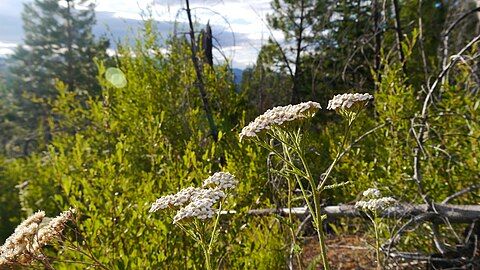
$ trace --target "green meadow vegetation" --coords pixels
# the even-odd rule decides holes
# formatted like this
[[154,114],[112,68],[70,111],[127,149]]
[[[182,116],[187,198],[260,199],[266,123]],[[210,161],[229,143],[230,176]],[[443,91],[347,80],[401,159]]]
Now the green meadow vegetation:
[[[256,63],[244,70],[241,83],[235,82],[230,63],[209,65],[201,39],[179,34],[161,38],[153,19],[146,19],[140,32],[118,43],[115,57],[105,55],[107,40],[92,38],[66,41],[73,49],[60,57],[61,64],[47,62],[36,49],[48,29],[39,27],[26,38],[31,50],[18,49],[9,61],[10,69],[0,77],[0,244],[4,243],[22,221],[41,210],[50,218],[70,209],[75,209],[51,240],[35,253],[26,239],[23,254],[7,258],[7,248],[0,249],[0,269],[35,267],[47,269],[222,269],[326,269],[342,269],[326,253],[336,247],[324,246],[310,258],[305,257],[307,240],[329,239],[352,234],[365,236],[373,264],[379,269],[424,269],[425,264],[442,269],[442,263],[474,269],[480,266],[479,249],[467,249],[476,232],[480,238],[479,209],[472,207],[473,215],[458,223],[438,213],[407,229],[400,228],[423,214],[384,216],[386,209],[357,210],[355,217],[338,215],[331,218],[323,207],[343,205],[354,207],[367,189],[374,188],[400,205],[426,205],[429,214],[448,197],[448,204],[478,206],[480,201],[478,180],[480,175],[479,21],[474,1],[386,1],[386,9],[377,1],[287,1],[273,0],[273,13],[267,19],[270,28],[283,32],[287,43],[270,39],[260,50]],[[153,203],[159,198],[189,187],[202,187],[203,181],[216,172],[229,172],[239,182],[221,201],[223,213],[218,212],[212,217],[186,223],[172,221],[172,213],[165,211],[150,212]],[[300,118],[298,125],[273,124],[250,138],[239,138],[243,128],[269,109],[313,100],[322,108]],[[358,111],[329,109],[329,100],[343,93],[368,93],[374,98],[358,105]],[[52,0],[37,0],[24,10],[50,10],[40,23],[25,21],[27,26],[53,24],[57,34],[66,30],[46,16],[62,9]],[[78,20],[72,31],[91,31],[93,10],[81,16],[75,12],[65,17],[65,21]],[[402,268],[408,252],[418,254],[419,265]],[[304,215],[281,213],[278,209],[298,209],[309,205]],[[22,235],[34,242],[47,220],[33,228],[37,233]],[[452,253],[453,262],[431,260],[433,255],[440,257]],[[68,40],[69,36],[53,35],[51,41]],[[193,23],[197,37],[203,25]],[[265,214],[254,214],[257,209],[273,210]]]

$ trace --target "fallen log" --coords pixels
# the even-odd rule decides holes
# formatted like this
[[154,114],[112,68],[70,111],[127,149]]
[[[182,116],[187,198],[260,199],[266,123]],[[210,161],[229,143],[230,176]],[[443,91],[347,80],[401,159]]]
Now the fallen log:
[[[424,221],[429,220],[433,220],[441,218],[445,218],[454,223],[469,223],[480,218],[480,205],[463,205],[441,204],[435,204],[431,207],[426,204],[413,205],[409,204],[402,204],[388,208],[380,213],[382,217],[387,218],[408,219],[420,215],[424,216]],[[322,213],[331,218],[344,217],[365,217],[365,214],[357,209],[354,205],[340,205],[336,206],[327,206],[322,208]],[[286,208],[270,209],[252,209],[247,211],[247,214],[259,216],[276,214],[281,215],[288,215],[289,212],[294,215],[301,216],[307,215],[308,211],[306,207],[295,207],[290,209]],[[238,212],[234,210],[227,211],[222,211],[222,214],[235,214]]]

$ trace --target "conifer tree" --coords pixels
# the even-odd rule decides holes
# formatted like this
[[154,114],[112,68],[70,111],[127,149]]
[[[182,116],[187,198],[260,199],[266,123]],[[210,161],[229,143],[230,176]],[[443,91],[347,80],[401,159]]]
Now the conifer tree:
[[99,92],[99,86],[96,79],[97,71],[94,58],[105,58],[108,41],[102,39],[98,40],[93,36],[92,29],[95,22],[94,4],[90,3],[85,0],[35,0],[31,3],[25,4],[22,15],[24,32],[24,44],[18,47],[10,60],[10,70],[13,77],[10,88],[14,89],[21,111],[18,112],[22,119],[22,125],[28,126],[32,131],[41,123],[45,124],[46,119],[50,114],[50,107],[44,102],[48,99],[55,99],[56,93],[55,84],[57,80],[65,84],[68,90],[80,93],[88,93],[94,95]]
[[311,62],[303,60],[315,52],[319,45],[319,40],[326,31],[326,26],[331,20],[333,13],[333,1],[327,0],[273,0],[271,4],[273,12],[267,17],[269,25],[272,29],[281,31],[285,41],[276,41],[274,45],[277,45],[279,54],[276,58],[278,62],[283,64],[279,67],[288,72],[291,82],[291,102],[296,103],[306,99],[309,94],[308,85],[308,81],[305,77],[310,70],[314,67]]

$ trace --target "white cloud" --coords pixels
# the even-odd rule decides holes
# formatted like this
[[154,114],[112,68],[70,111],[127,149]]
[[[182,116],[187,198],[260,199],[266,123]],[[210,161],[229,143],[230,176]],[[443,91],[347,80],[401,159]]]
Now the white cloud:
[[[256,61],[256,57],[261,46],[270,35],[265,20],[267,14],[271,12],[270,5],[270,0],[190,0],[190,6],[195,21],[202,24],[209,22],[212,26],[214,36],[220,40],[224,41],[229,40],[228,44],[224,44],[222,49],[225,55],[233,60],[235,66],[242,68]],[[145,15],[150,13],[155,20],[172,22],[174,21],[183,23],[188,22],[186,14],[183,10],[185,7],[185,1],[179,0],[140,0],[136,1],[128,0],[98,0],[96,10],[101,11],[112,12],[115,17],[119,18],[140,20],[142,11]],[[278,32],[274,32],[275,39],[282,40],[282,35]]]
[[6,42],[4,42],[0,41],[0,47],[10,48],[14,48],[18,45],[16,43]]
[[[234,66],[242,68],[256,61],[256,57],[261,46],[268,38],[270,34],[265,23],[265,17],[271,11],[270,0],[190,0],[193,16],[198,23],[205,24],[209,21],[212,26],[214,36],[219,40],[225,55],[233,60]],[[142,14],[151,14],[155,20],[166,22],[187,22],[187,17],[184,11],[185,5],[185,0],[89,0],[97,3],[96,11],[112,14],[112,18],[142,20]],[[20,18],[23,3],[31,2],[33,0],[0,0],[0,16],[16,16],[16,24],[21,23]],[[13,33],[0,33],[0,40],[19,43],[23,34],[19,28],[15,37]],[[123,35],[127,32],[120,21],[108,20],[119,34]],[[0,43],[0,54],[13,52],[13,47],[6,47]],[[274,32],[274,36],[278,41],[282,41],[282,36],[280,32]]]
[[106,50],[107,55],[111,57],[116,55],[116,51],[114,49],[108,48]]
[[9,55],[14,53],[14,49],[15,49],[17,45],[16,43],[4,42],[0,41],[0,55]]
[[13,50],[8,48],[4,48],[0,47],[0,56],[4,56],[13,54],[14,52]]

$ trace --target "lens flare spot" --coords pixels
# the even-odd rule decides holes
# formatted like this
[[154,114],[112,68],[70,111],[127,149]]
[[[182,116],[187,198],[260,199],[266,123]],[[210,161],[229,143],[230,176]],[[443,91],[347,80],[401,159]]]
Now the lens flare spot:
[[110,82],[114,87],[118,88],[122,88],[126,86],[127,82],[126,78],[124,74],[120,69],[112,67],[111,67],[107,69],[105,75],[106,80]]

